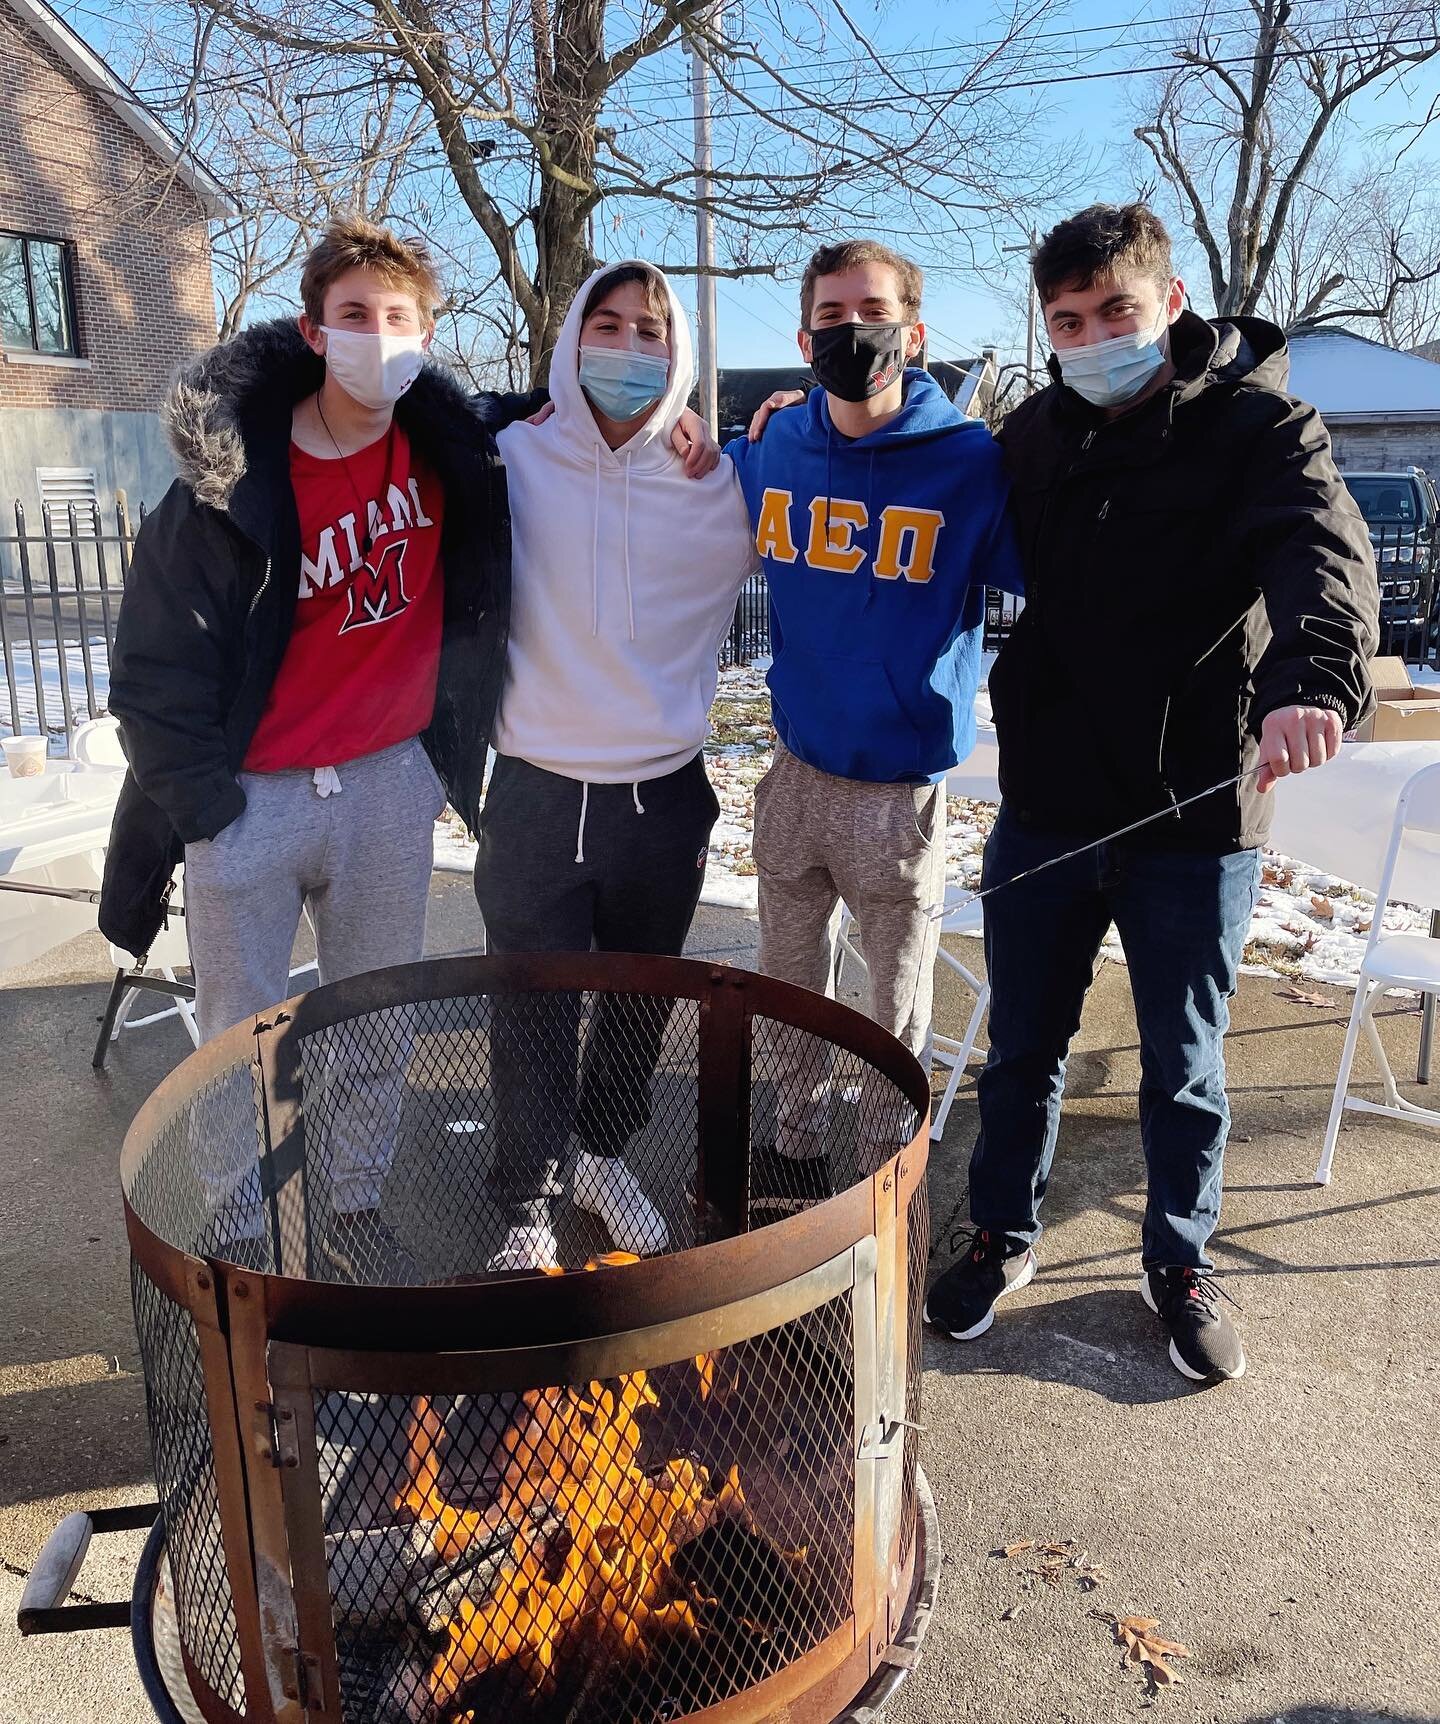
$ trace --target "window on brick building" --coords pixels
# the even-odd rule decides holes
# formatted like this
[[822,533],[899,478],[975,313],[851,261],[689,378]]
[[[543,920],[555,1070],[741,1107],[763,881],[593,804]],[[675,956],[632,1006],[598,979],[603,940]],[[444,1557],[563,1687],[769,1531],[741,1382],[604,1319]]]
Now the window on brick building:
[[54,356],[75,357],[78,351],[69,252],[63,240],[0,231],[0,345]]

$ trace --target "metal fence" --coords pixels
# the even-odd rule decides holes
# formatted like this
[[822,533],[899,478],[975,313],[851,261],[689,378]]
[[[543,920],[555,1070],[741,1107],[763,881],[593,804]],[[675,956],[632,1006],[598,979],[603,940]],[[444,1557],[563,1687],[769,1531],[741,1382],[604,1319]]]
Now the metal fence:
[[3,667],[0,713],[13,732],[71,736],[79,725],[107,710],[109,660],[118,612],[139,522],[133,522],[122,498],[108,515],[97,506],[67,505],[63,511],[44,506],[37,522],[18,501],[13,504],[13,530],[0,532],[0,663]]

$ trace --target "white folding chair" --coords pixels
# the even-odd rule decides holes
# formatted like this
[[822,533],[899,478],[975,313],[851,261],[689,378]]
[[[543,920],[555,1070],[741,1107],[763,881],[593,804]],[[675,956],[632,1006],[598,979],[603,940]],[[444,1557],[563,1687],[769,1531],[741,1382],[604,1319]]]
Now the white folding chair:
[[[958,1039],[932,1031],[933,1057],[938,1064],[948,1067],[950,1074],[942,1100],[932,1119],[931,1140],[941,1139],[964,1072],[973,1055],[984,1057],[986,1050],[977,1046],[978,1033],[990,999],[989,983],[982,981],[942,944],[937,951],[937,960],[959,976],[976,998],[964,1031]],[[946,912],[940,924],[941,934],[973,934],[982,927],[983,905],[966,901],[970,894],[958,886],[946,888]],[[841,902],[836,965],[837,992],[847,957],[866,969],[863,953],[856,947],[853,937],[855,918],[848,906]]]
[[69,749],[71,759],[80,767],[125,767],[126,759],[121,744],[118,722],[114,717],[108,715],[82,723],[71,735]]
[[[1423,889],[1428,883],[1427,907],[1434,908],[1440,897],[1440,766],[1426,767],[1409,778],[1400,794],[1370,932],[1362,961],[1321,1157],[1314,1176],[1316,1184],[1328,1184],[1342,1117],[1346,1110],[1375,1113],[1440,1127],[1440,1111],[1410,1102],[1400,1095],[1373,1016],[1387,989],[1399,987],[1427,994],[1440,994],[1440,940],[1425,934],[1386,934],[1382,922],[1399,874]],[[1374,1102],[1348,1094],[1352,1067],[1362,1027],[1366,1033],[1381,1073],[1384,1102]]]

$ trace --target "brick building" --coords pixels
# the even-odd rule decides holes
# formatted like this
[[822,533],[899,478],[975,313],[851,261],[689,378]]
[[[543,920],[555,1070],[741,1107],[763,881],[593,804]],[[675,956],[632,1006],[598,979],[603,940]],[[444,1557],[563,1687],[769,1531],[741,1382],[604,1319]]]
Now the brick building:
[[1440,479],[1440,363],[1418,354],[1399,351],[1332,324],[1292,333],[1290,392],[1317,407],[1330,430],[1339,468],[1356,472],[1395,471],[1416,465]]
[[208,221],[234,212],[230,197],[72,28],[41,0],[0,0],[0,286],[0,508],[7,517],[15,497],[37,514],[43,497],[80,496],[90,483],[106,507],[119,487],[136,503],[157,500],[169,481],[170,463],[154,413],[175,362],[213,342],[216,326],[208,241]]

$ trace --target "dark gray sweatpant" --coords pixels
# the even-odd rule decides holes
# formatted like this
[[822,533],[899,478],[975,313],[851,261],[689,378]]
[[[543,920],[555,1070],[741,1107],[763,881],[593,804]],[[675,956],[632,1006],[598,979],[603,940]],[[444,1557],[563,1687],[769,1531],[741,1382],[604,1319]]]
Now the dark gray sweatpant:
[[[699,754],[684,767],[661,778],[633,784],[584,784],[511,757],[498,757],[481,815],[475,884],[490,953],[602,951],[680,955],[698,902],[718,803]],[[649,1088],[670,1014],[669,1004],[644,997],[602,996],[593,1010],[582,1063],[577,1060],[581,1005],[579,997],[534,995],[494,1001],[493,1056],[500,1141],[505,1147],[490,1176],[494,1199],[517,1222],[534,1221],[557,1193],[557,1174],[572,1128],[590,1154],[617,1157],[650,1116]]]
[[[435,823],[446,795],[418,737],[337,767],[340,792],[321,796],[311,769],[239,775],[248,802],[242,815],[214,839],[185,846],[184,904],[201,1035],[204,1040],[290,996],[289,966],[302,909],[313,923],[322,983],[422,957]],[[362,1066],[353,1062],[331,1079],[344,1090],[327,1099],[327,1154],[335,1209],[349,1212],[374,1206],[393,1154],[400,1076],[409,1045],[377,1036],[367,1044]],[[259,1233],[259,1187],[248,1154],[239,1165],[221,1141],[202,1153],[202,1174],[213,1209],[228,1209],[221,1229],[231,1240]]]

